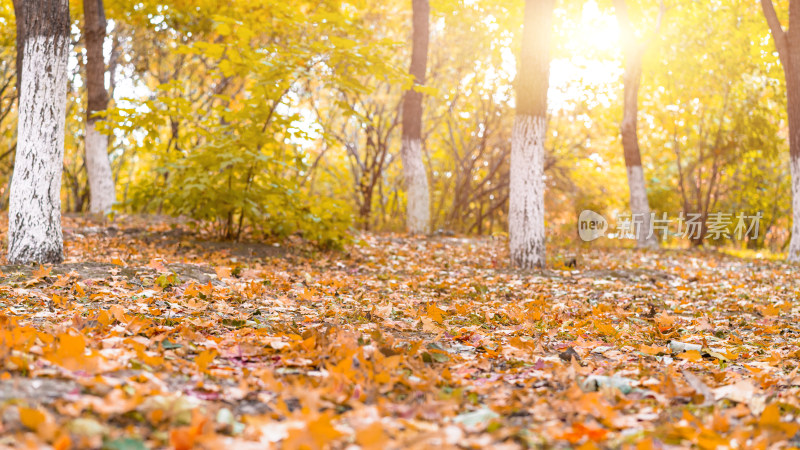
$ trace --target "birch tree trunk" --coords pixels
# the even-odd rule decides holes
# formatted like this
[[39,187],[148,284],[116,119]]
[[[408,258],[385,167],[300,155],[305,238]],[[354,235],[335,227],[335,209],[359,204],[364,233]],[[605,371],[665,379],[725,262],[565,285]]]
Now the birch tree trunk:
[[792,183],[792,233],[787,258],[791,262],[800,262],[800,0],[789,0],[789,22],[788,29],[784,30],[775,11],[772,0],[761,0],[762,8],[773,38],[784,72],[786,84],[790,156],[790,167]]
[[90,212],[95,213],[106,213],[110,211],[115,200],[115,188],[108,155],[108,136],[97,131],[95,113],[107,109],[108,101],[108,95],[105,86],[105,65],[103,47],[106,34],[106,24],[103,6],[103,0],[84,0],[84,32],[87,55],[86,70],[87,91],[88,97],[85,137],[85,153],[87,173],[90,186]]
[[12,263],[57,263],[63,260],[60,189],[63,162],[70,18],[68,0],[15,0],[14,4],[18,30],[18,50],[21,54],[21,76],[18,119],[18,143],[10,192],[8,246],[8,260]]
[[[423,161],[421,131],[423,94],[416,91],[413,87],[405,93],[403,104],[402,123],[402,145],[401,152],[407,195],[407,227],[410,234],[427,234],[430,230],[430,200],[427,174]],[[413,14],[413,27],[411,64],[409,73],[414,77],[414,86],[424,85],[426,76],[429,41],[429,17],[430,9],[428,0],[412,0]]]
[[623,118],[621,124],[621,136],[629,188],[631,213],[638,223],[637,237],[637,247],[644,248],[658,248],[658,241],[655,234],[651,228],[651,213],[648,200],[639,144],[638,139],[638,96],[641,80],[643,54],[647,45],[638,43],[629,17],[625,0],[614,0],[614,6],[618,23],[620,28],[620,35],[624,53],[625,65],[623,78],[624,92]]
[[520,63],[516,81],[517,101],[517,111],[512,132],[512,145],[510,171],[509,212],[509,229],[511,264],[522,269],[544,268],[546,258],[544,215],[544,165],[546,132],[547,92],[549,86],[550,44],[554,0],[525,0],[524,28]]

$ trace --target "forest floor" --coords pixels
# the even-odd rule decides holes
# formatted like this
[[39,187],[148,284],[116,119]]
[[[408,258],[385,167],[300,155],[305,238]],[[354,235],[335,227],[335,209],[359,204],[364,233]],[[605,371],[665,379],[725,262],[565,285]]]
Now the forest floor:
[[123,218],[108,229],[73,217],[65,220],[66,264],[50,267],[0,267],[0,446],[115,449],[168,448],[361,448],[634,448],[779,448],[800,446],[800,269],[782,263],[738,259],[713,252],[581,249],[576,270],[526,273],[510,269],[504,240],[443,237],[424,239],[365,235],[341,253],[314,253],[296,242],[281,244],[223,244],[198,240],[181,227]]

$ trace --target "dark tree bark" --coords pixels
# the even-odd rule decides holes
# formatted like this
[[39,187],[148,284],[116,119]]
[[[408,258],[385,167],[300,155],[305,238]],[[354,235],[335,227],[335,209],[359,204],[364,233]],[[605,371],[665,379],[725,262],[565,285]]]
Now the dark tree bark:
[[17,46],[16,62],[17,95],[19,96],[21,91],[20,87],[22,86],[22,75],[23,51],[26,33],[25,27],[25,23],[20,21],[19,18],[25,16],[27,3],[25,0],[13,0],[13,5],[15,10],[16,24],[16,29],[17,33],[16,38],[16,48]]
[[413,18],[412,50],[410,72],[414,79],[414,85],[405,93],[403,105],[402,120],[402,158],[407,196],[407,228],[411,234],[427,234],[430,230],[430,201],[428,180],[422,156],[421,126],[422,122],[422,106],[423,94],[413,88],[424,85],[426,77],[429,41],[429,20],[430,10],[428,0],[412,0]]
[[519,68],[516,81],[517,111],[512,133],[509,197],[509,230],[511,261],[513,265],[524,269],[543,268],[545,264],[544,189],[543,174],[544,170],[547,110],[547,93],[549,85],[550,57],[550,40],[554,7],[554,0],[525,0],[524,28]]
[[785,76],[787,95],[787,104],[790,156],[790,166],[792,181],[792,197],[793,221],[791,238],[787,260],[794,262],[800,261],[800,0],[789,0],[789,23],[787,31],[782,27],[771,0],[761,0],[762,8],[773,38]]
[[86,64],[86,75],[88,102],[87,107],[87,117],[85,133],[85,153],[87,173],[90,186],[90,211],[94,213],[104,213],[110,211],[115,199],[115,188],[108,155],[108,136],[98,132],[96,125],[98,118],[95,113],[106,110],[108,105],[108,95],[105,86],[105,65],[103,47],[106,35],[106,23],[103,6],[103,0],[84,0],[84,34],[87,57]]
[[623,79],[624,91],[623,117],[620,129],[629,187],[630,205],[632,216],[632,222],[636,223],[637,247],[658,247],[658,241],[651,227],[651,213],[648,200],[645,180],[643,172],[637,129],[638,125],[638,95],[641,83],[642,67],[642,58],[647,46],[646,42],[642,43],[638,42],[628,13],[626,0],[614,0],[613,2],[620,31],[621,43],[623,47],[625,64]]
[[55,263],[63,260],[60,193],[63,159],[70,21],[68,0],[15,0],[14,5],[18,30],[19,92],[18,125],[18,142],[10,194],[8,245],[8,260],[12,263]]

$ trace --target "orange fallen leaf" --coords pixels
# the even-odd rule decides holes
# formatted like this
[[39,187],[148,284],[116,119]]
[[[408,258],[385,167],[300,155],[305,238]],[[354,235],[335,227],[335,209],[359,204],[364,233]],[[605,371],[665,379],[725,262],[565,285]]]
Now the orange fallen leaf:
[[662,313],[655,318],[655,322],[659,330],[659,332],[663,333],[667,332],[672,329],[675,323],[675,317],[669,315],[666,311],[662,311]]
[[217,275],[217,277],[221,279],[226,278],[230,278],[231,276],[232,270],[230,267],[218,266],[214,268]]
[[593,323],[594,326],[600,334],[608,336],[615,336],[618,332],[617,328],[611,323],[605,322],[598,320],[594,320]]
[[37,431],[40,426],[45,422],[46,418],[44,412],[37,408],[20,407],[19,412],[20,421],[24,426],[33,431]]
[[702,356],[700,352],[696,350],[690,350],[677,355],[678,358],[684,359],[693,362],[698,362],[702,360]]
[[441,324],[443,321],[443,315],[444,311],[437,306],[434,302],[428,303],[425,315],[436,323]]
[[109,312],[115,319],[121,323],[126,323],[129,321],[129,317],[125,313],[123,307],[115,304],[109,308]]
[[32,275],[35,278],[43,278],[49,276],[52,270],[52,266],[47,267],[42,265],[39,265],[38,269],[33,272]]
[[376,421],[366,427],[361,429],[356,432],[356,441],[362,448],[369,449],[378,449],[383,447],[388,442],[388,438],[384,432],[383,427],[380,421]]
[[658,346],[651,346],[643,344],[639,347],[639,351],[645,354],[650,355],[656,355],[660,353],[664,353],[666,352],[666,348]]
[[72,444],[69,434],[62,434],[53,444],[53,450],[67,450],[72,448]]
[[331,422],[331,416],[329,412],[308,423],[308,430],[312,436],[316,444],[321,447],[344,435],[334,428]]
[[204,426],[206,422],[205,418],[199,415],[195,415],[192,421],[192,425],[173,429],[170,433],[170,443],[175,450],[189,450],[195,448],[197,443],[198,438],[202,435]]
[[194,361],[198,368],[199,372],[207,372],[207,369],[211,362],[214,360],[218,353],[216,350],[211,349],[209,350],[205,350],[203,351],[195,357]]
[[568,441],[574,444],[585,438],[596,442],[604,440],[608,434],[608,430],[590,425],[589,426],[579,423],[574,423],[571,430],[563,434],[560,438]]
[[75,335],[67,333],[63,333],[57,336],[56,346],[55,350],[47,353],[45,357],[52,362],[68,370],[75,371],[93,371],[97,366],[97,362],[94,357],[86,354],[86,339],[82,334]]

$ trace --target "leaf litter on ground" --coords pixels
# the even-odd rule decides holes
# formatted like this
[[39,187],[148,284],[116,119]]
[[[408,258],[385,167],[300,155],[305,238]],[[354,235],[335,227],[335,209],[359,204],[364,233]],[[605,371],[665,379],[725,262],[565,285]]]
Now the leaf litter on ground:
[[121,218],[106,228],[76,217],[65,219],[66,263],[58,266],[0,267],[0,445],[64,448],[308,448],[502,447],[661,448],[668,446],[776,448],[800,446],[798,268],[780,263],[737,259],[712,252],[583,249],[579,270],[527,273],[508,268],[506,243],[498,239],[445,237],[423,239],[363,234],[343,252],[319,253],[297,241],[280,244],[221,244],[200,239],[179,222],[154,223],[142,218]]

